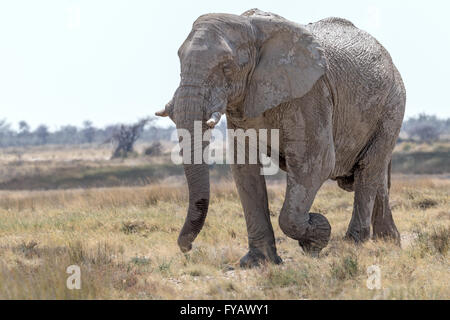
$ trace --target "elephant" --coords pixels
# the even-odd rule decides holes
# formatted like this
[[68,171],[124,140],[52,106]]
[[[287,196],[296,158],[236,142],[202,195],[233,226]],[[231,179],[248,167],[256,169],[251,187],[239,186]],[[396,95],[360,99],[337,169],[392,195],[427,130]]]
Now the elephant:
[[[251,9],[241,15],[214,13],[202,15],[193,23],[192,30],[178,51],[181,66],[180,83],[172,99],[157,115],[170,117],[178,130],[183,129],[193,133],[195,122],[200,122],[203,132],[216,125],[222,115],[226,114],[228,129],[279,130],[279,167],[286,172],[286,192],[278,223],[284,234],[298,242],[305,254],[317,257],[330,240],[331,228],[327,218],[322,214],[309,212],[319,188],[328,180],[334,180],[342,189],[355,193],[352,216],[344,239],[360,243],[370,239],[390,239],[399,244],[400,235],[394,222],[389,205],[391,156],[404,118],[406,92],[400,74],[386,49],[373,37],[346,19],[333,17],[304,25],[290,21],[276,14]],[[267,263],[279,264],[283,261],[277,253],[273,228],[271,223],[265,177],[260,171],[262,164],[258,163],[231,164],[231,170],[243,208],[248,235],[248,252],[240,261],[241,268],[252,267]],[[204,224],[209,205],[210,194],[209,165],[203,161],[195,164],[183,164],[189,192],[189,203],[186,219],[178,238],[178,244],[182,252],[188,252]],[[205,148],[209,142],[202,141],[201,147]]]

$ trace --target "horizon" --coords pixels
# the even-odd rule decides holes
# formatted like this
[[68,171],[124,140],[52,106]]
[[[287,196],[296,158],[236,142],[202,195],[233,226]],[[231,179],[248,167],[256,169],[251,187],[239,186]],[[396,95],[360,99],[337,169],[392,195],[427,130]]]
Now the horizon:
[[[390,53],[404,80],[407,92],[405,120],[424,112],[442,119],[450,118],[450,110],[446,97],[446,80],[450,67],[438,58],[450,56],[450,42],[441,39],[450,39],[450,21],[444,17],[450,6],[446,1],[420,2],[394,3],[384,0],[377,3],[352,0],[336,3],[329,0],[298,4],[285,1],[251,1],[244,3],[234,0],[225,3],[202,0],[191,4],[173,1],[135,1],[131,3],[116,1],[52,0],[38,3],[27,0],[0,4],[0,86],[0,109],[4,111],[0,116],[15,128],[20,120],[26,121],[33,129],[44,123],[52,130],[67,125],[82,126],[83,121],[90,120],[97,127],[102,128],[119,123],[130,123],[147,116],[151,116],[171,98],[179,82],[179,65],[177,50],[190,31],[193,21],[202,14],[210,12],[223,12],[239,14],[253,7],[276,13],[298,23],[305,24],[331,16],[347,18],[357,26],[375,36]],[[173,124],[169,119],[159,119],[156,124],[165,127]]]
[[[35,126],[30,125],[29,121],[23,120],[20,121],[25,121],[29,126],[31,132],[35,130],[40,126],[43,125],[47,127],[50,132],[55,132],[62,129],[67,126],[72,126],[78,129],[83,129],[85,121],[91,122],[91,126],[99,130],[103,130],[111,126],[126,125],[130,125],[138,122],[141,118],[127,122],[123,122],[107,123],[101,126],[96,124],[92,121],[88,119],[84,120],[82,123],[78,124],[67,123],[59,125],[56,125],[52,127],[45,123],[40,123]],[[171,121],[157,121],[161,118],[155,117],[156,120],[151,124],[148,125],[149,128],[153,127],[160,128],[164,129],[175,128],[175,124]],[[436,116],[437,119],[441,121],[450,120],[450,117],[439,117],[434,114],[421,113],[408,117],[404,117],[403,124],[409,120],[414,118],[418,118],[422,114],[429,116]],[[10,122],[5,118],[0,118],[0,122],[5,120],[5,124],[10,126],[14,132],[19,130],[19,122],[15,123]],[[226,123],[226,116],[223,116],[217,125],[221,125],[225,121]]]

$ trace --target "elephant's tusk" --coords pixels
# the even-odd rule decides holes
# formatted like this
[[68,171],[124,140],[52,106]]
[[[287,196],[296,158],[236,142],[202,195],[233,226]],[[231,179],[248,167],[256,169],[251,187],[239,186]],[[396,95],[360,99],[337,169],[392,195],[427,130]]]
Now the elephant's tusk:
[[205,123],[211,128],[214,128],[216,124],[220,121],[221,115],[221,113],[219,112],[213,112],[209,120]]
[[163,117],[167,117],[168,115],[167,111],[165,109],[155,112],[155,115],[158,116]]

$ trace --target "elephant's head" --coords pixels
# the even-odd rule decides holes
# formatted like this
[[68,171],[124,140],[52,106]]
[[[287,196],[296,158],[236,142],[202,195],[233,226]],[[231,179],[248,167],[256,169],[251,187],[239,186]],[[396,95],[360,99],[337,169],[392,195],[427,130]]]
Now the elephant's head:
[[[195,121],[201,121],[203,131],[215,125],[223,114],[228,110],[245,118],[253,118],[282,103],[302,96],[307,93],[324,73],[327,67],[327,63],[320,46],[309,32],[302,26],[286,20],[278,16],[254,9],[246,12],[241,16],[225,14],[209,14],[202,16],[196,20],[188,37],[178,51],[181,64],[181,82],[173,97],[164,110],[155,114],[161,116],[169,116],[175,123],[178,129],[188,129],[191,133],[191,153],[195,154],[193,129]],[[209,206],[209,172],[207,163],[184,165],[189,191],[189,206],[186,221],[179,235],[178,244],[183,252],[191,250],[191,245],[203,226]],[[202,147],[206,146],[208,142],[203,142]]]

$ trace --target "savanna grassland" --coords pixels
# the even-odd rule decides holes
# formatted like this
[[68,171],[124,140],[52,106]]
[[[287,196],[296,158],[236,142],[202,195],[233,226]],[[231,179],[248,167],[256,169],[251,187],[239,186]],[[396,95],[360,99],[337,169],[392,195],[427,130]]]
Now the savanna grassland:
[[[393,214],[402,237],[402,249],[390,242],[369,242],[358,246],[342,240],[351,216],[353,195],[338,188],[334,182],[326,183],[319,192],[311,211],[325,214],[332,226],[332,238],[318,259],[305,256],[296,242],[283,234],[278,225],[278,215],[283,203],[285,186],[282,180],[269,180],[268,187],[271,215],[279,254],[285,262],[281,265],[266,265],[247,271],[239,268],[239,260],[247,251],[247,236],[242,208],[233,183],[229,178],[213,179],[211,204],[205,226],[194,244],[193,250],[186,254],[181,253],[176,243],[179,230],[184,221],[187,204],[186,186],[179,170],[165,165],[167,159],[148,159],[140,157],[116,162],[108,160],[108,150],[81,149],[77,150],[34,150],[35,154],[8,151],[1,154],[0,195],[0,299],[289,299],[450,299],[450,179],[445,175],[394,175],[391,192],[391,203]],[[66,267],[77,264],[81,269],[81,290],[68,290]],[[381,271],[381,290],[367,289],[367,266],[378,265]],[[133,185],[129,172],[136,176],[147,172],[147,179]],[[399,149],[404,154],[410,150]],[[110,181],[102,186],[100,181]],[[61,177],[68,177],[62,184]]]

